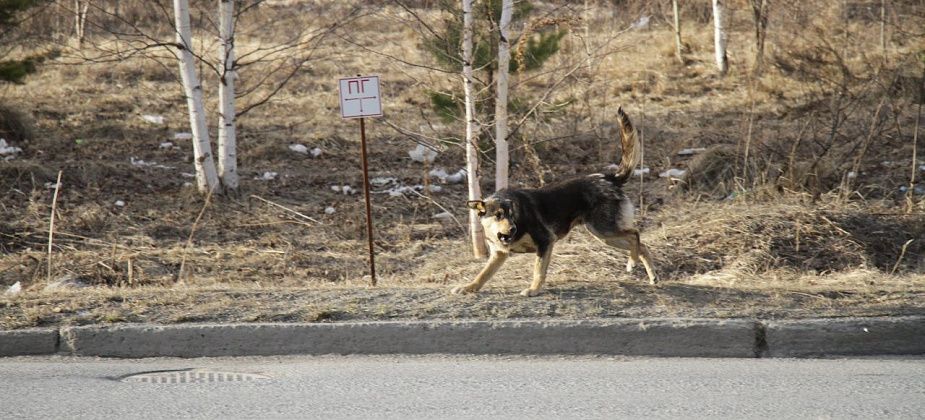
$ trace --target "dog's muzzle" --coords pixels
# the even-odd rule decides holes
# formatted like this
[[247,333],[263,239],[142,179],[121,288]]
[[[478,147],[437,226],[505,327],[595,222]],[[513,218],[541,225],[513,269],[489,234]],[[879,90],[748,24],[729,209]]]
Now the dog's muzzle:
[[513,238],[516,232],[516,228],[512,227],[511,228],[510,230],[507,234],[499,232],[497,236],[500,242],[505,245],[509,245],[513,242]]

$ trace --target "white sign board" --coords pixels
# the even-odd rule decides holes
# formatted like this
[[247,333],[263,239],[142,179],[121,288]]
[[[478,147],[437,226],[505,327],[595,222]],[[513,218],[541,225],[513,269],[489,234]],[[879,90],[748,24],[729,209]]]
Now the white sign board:
[[376,117],[382,116],[379,83],[379,76],[361,76],[363,77],[343,78],[339,80],[340,99],[342,118],[348,119],[353,118]]

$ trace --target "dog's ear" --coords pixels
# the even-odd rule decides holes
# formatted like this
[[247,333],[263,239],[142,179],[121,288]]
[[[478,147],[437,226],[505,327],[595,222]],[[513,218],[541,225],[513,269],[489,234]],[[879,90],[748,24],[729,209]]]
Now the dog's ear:
[[466,202],[469,209],[475,210],[480,214],[478,215],[483,215],[485,212],[485,206],[484,201],[480,200],[471,200]]

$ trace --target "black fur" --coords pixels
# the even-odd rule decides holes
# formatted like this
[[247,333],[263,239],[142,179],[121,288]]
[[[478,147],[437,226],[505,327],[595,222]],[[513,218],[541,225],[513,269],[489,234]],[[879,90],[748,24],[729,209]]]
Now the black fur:
[[[527,234],[531,236],[537,248],[537,255],[542,254],[556,239],[566,236],[573,227],[584,222],[595,224],[596,218],[619,215],[619,200],[624,197],[622,186],[627,179],[610,174],[599,176],[587,176],[563,181],[537,189],[503,189],[490,196],[486,201],[497,199],[504,214],[517,228],[512,242],[517,242]],[[602,185],[601,179],[607,181],[607,185]]]

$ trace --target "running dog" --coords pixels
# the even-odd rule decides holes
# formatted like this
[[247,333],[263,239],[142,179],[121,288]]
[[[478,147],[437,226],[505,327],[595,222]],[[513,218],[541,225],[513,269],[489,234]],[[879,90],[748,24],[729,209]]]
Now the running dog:
[[621,161],[614,174],[593,174],[537,189],[501,189],[486,199],[467,202],[469,209],[477,211],[487,240],[490,254],[487,264],[472,282],[453,288],[452,293],[477,293],[496,272],[511,253],[536,253],[532,284],[520,294],[531,298],[541,293],[554,244],[559,239],[565,237],[574,226],[583,223],[593,235],[606,244],[629,252],[626,270],[631,271],[640,260],[644,266],[651,284],[657,281],[649,251],[640,241],[639,231],[634,228],[634,205],[621,189],[642,157],[635,128],[621,107],[617,112],[622,148]]

